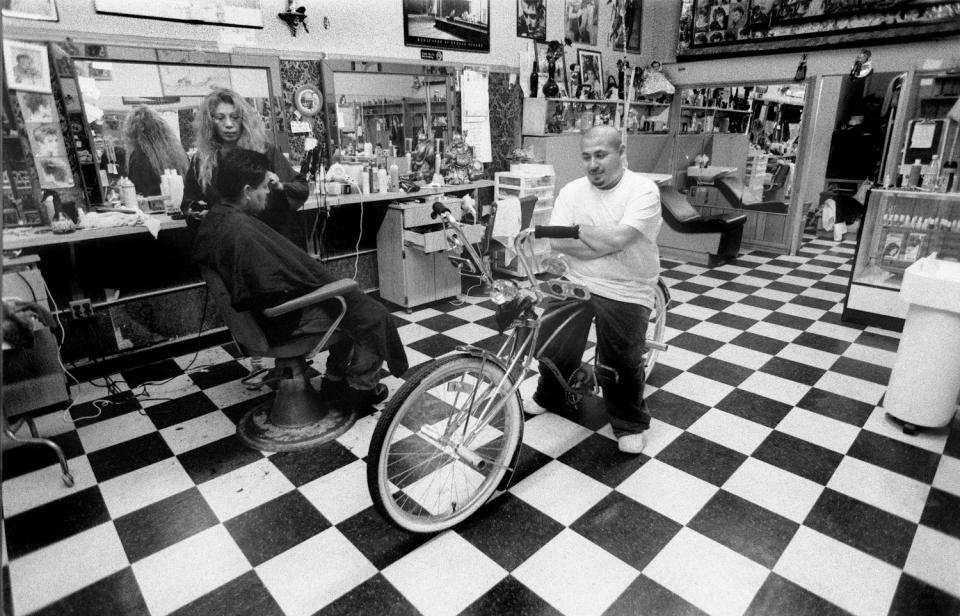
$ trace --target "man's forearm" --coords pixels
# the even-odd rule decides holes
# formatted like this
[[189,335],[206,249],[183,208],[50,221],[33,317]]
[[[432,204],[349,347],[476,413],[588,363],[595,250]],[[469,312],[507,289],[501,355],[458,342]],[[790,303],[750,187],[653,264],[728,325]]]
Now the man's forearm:
[[611,253],[609,252],[603,252],[595,250],[581,239],[550,239],[552,249],[577,258],[585,260],[596,259]]

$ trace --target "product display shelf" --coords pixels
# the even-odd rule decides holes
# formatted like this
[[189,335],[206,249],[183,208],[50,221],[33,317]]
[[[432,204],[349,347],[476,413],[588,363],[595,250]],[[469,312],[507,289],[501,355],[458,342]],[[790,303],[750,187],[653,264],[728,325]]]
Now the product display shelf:
[[[612,125],[619,128],[623,119],[625,101],[617,99],[539,98],[530,98],[523,101],[523,134],[536,136],[569,133],[579,133],[593,125],[604,124]],[[670,103],[645,100],[626,102],[628,110],[628,134],[667,134]],[[598,122],[598,114],[601,118]]]

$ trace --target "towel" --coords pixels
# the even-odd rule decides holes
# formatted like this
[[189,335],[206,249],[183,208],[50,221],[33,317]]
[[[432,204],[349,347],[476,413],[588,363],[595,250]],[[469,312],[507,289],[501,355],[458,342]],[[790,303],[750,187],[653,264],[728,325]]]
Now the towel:
[[505,197],[497,201],[497,207],[491,238],[497,241],[505,246],[506,262],[512,261],[516,256],[513,246],[514,239],[519,233],[521,229],[521,205],[518,197]]

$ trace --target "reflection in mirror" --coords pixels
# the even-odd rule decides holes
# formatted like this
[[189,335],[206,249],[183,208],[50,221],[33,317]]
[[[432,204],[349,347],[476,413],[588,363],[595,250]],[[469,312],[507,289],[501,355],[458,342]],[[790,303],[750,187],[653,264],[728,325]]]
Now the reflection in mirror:
[[[197,110],[205,95],[215,88],[222,87],[232,88],[248,99],[261,114],[268,132],[273,130],[269,93],[269,78],[267,68],[256,68],[203,65],[159,64],[78,59],[74,63],[85,115],[92,134],[101,181],[104,186],[114,184],[120,177],[131,175],[128,147],[124,140],[123,129],[128,116],[136,109],[146,106],[162,119],[187,158],[195,152],[195,119]],[[138,192],[144,195],[157,194],[158,186],[138,187]]]

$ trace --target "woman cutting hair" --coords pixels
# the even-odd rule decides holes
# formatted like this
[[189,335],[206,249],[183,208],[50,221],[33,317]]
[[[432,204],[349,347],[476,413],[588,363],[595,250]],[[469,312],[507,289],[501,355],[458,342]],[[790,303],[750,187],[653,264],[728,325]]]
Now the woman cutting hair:
[[175,169],[180,176],[187,172],[188,159],[181,144],[166,121],[154,110],[146,106],[139,106],[125,118],[123,129],[127,155],[127,169],[128,175],[135,185],[138,193],[145,196],[161,195],[161,177],[165,169]]

